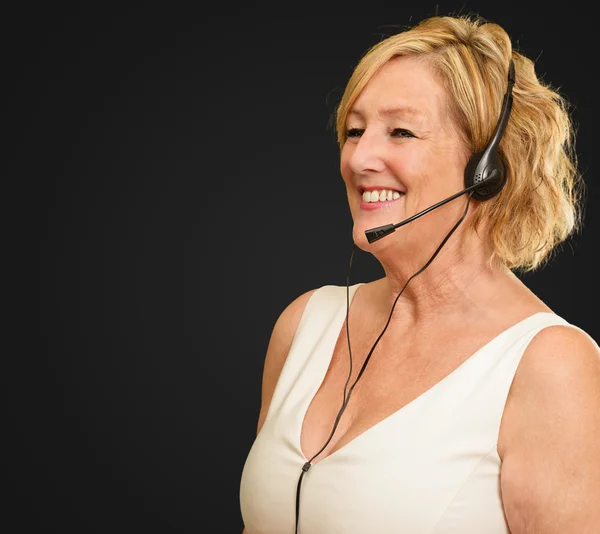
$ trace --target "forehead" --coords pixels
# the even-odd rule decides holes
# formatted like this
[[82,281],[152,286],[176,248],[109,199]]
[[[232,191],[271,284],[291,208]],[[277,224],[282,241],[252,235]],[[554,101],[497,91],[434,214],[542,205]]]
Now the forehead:
[[348,112],[348,117],[358,116],[366,118],[380,118],[388,116],[396,116],[412,122],[427,123],[442,122],[446,101],[444,89],[434,75],[430,67],[425,61],[410,57],[397,57],[384,64],[380,69],[369,81],[363,89]]

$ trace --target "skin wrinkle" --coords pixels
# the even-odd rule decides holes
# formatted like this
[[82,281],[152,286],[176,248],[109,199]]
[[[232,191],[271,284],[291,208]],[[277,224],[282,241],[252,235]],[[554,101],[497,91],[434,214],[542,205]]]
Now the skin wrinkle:
[[[446,169],[462,169],[466,163],[468,151],[458,138],[445,112],[447,105],[443,88],[433,76],[428,63],[410,58],[395,58],[379,72],[357,99],[349,115],[347,127],[365,129],[359,141],[348,139],[342,151],[342,173],[346,180],[351,205],[356,181],[360,178],[380,174],[390,176],[408,190],[406,197],[406,210],[400,218],[406,217],[462,188],[463,172],[455,171],[451,179],[440,180],[441,176],[447,175]],[[464,208],[459,199],[444,208],[450,213],[444,217],[439,229],[433,229],[433,221],[420,224],[416,221],[399,232],[404,237],[395,243],[387,240],[387,249],[382,249],[378,257],[386,273],[387,285],[392,302],[409,277],[424,264]],[[457,285],[452,279],[460,280],[463,276],[468,247],[462,243],[460,228],[445,246],[433,265],[410,283],[394,311],[395,315],[405,315],[410,307],[410,314],[418,315],[436,307],[451,294],[455,294]],[[382,121],[380,110],[398,106],[399,96],[393,96],[380,105],[373,105],[385,92],[388,83],[394,83],[394,66],[409,64],[414,79],[425,72],[431,80],[430,85],[433,91],[424,96],[417,91],[413,81],[404,82],[408,92],[402,98],[400,106],[420,107],[421,122],[410,124],[403,118],[393,122],[394,126],[411,127],[416,137],[385,145],[378,139],[389,123]],[[409,256],[403,248],[408,245],[411,250],[416,246],[416,259],[409,262],[398,262],[396,258]],[[405,141],[419,147],[416,156],[406,151],[407,157],[403,157]],[[452,162],[451,166],[445,166],[433,171],[430,164],[434,161]],[[402,161],[401,170],[388,167],[388,162],[397,159]],[[372,92],[373,82],[382,77],[385,81]],[[431,239],[422,236],[423,228],[429,228]],[[377,177],[370,177],[373,183],[377,183]],[[471,240],[481,241],[476,234]],[[476,283],[476,278],[469,281],[469,285]],[[423,218],[432,218],[434,214],[428,214]],[[428,294],[426,298],[421,298],[424,291]],[[408,104],[411,99],[419,104]],[[410,177],[408,183],[403,176]],[[440,192],[440,184],[445,188]]]
[[[342,172],[354,225],[353,238],[358,247],[374,255],[384,269],[385,277],[359,286],[349,312],[348,338],[352,338],[355,376],[387,319],[398,289],[423,265],[465,208],[460,199],[449,203],[371,245],[363,234],[366,229],[401,220],[462,189],[469,145],[450,117],[447,96],[456,100],[457,112],[476,143],[484,142],[504,90],[508,58],[515,60],[516,79],[514,106],[501,149],[509,164],[509,180],[500,194],[489,202],[472,202],[466,219],[425,272],[412,280],[398,305],[335,435],[320,456],[326,458],[382,420],[418,398],[501,333],[536,314],[553,312],[512,273],[510,268],[534,268],[572,228],[569,213],[577,210],[566,190],[575,185],[574,168],[558,144],[564,137],[550,115],[563,118],[554,92],[538,83],[530,61],[512,50],[502,28],[438,19],[409,35],[390,40],[361,59],[348,84],[337,112]],[[527,346],[513,378],[497,436],[502,502],[511,534],[591,534],[584,529],[600,519],[592,505],[600,498],[598,442],[600,435],[600,370],[592,362],[599,354],[582,332],[566,326],[547,326],[560,319],[540,318],[542,326]],[[300,432],[300,447],[307,457],[321,447],[331,430],[326,423],[335,419],[341,389],[348,375],[348,350],[342,327],[324,380],[305,413]],[[390,187],[399,183],[407,192],[396,201],[378,206],[361,205],[361,186]],[[409,124],[406,117],[383,118],[381,110],[400,104],[419,108],[428,119],[421,125]],[[289,338],[285,320],[278,328],[269,360],[282,364]],[[478,32],[496,30],[498,39],[479,40],[480,54],[466,46],[443,48],[462,30],[464,42],[472,47]],[[350,104],[360,108],[362,124],[343,124]],[[298,316],[306,294],[290,305],[287,315]],[[436,72],[423,58],[437,47]],[[364,130],[346,138],[344,125]],[[470,63],[474,80],[471,84],[464,61]],[[401,56],[410,50],[424,57]],[[467,231],[474,222],[479,232]],[[543,146],[548,137],[555,146]],[[270,385],[276,380],[266,372]],[[409,129],[414,135],[393,129]],[[546,128],[553,134],[543,137]]]

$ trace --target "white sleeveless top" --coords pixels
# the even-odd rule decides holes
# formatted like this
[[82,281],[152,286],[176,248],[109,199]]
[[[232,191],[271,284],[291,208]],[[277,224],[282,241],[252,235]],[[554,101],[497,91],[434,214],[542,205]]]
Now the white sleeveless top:
[[[509,534],[500,493],[500,461],[497,445],[501,419],[510,386],[522,355],[531,339],[543,328],[553,325],[569,325],[565,320],[553,313],[537,313],[504,331],[471,356],[450,374],[411,402],[312,466],[302,479],[298,532],[304,534]],[[242,471],[240,490],[241,514],[248,534],[294,534],[298,478],[306,461],[300,446],[301,427],[308,407],[324,379],[346,315],[346,286],[324,286],[313,293],[306,306],[275,389],[263,427],[252,445]],[[349,287],[351,299],[360,284]]]

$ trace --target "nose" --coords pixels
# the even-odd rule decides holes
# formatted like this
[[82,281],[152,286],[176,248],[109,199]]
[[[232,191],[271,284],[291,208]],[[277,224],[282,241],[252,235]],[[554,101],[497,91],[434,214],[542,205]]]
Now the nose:
[[380,172],[385,169],[384,154],[385,147],[382,139],[372,130],[366,129],[357,142],[350,142],[350,147],[351,152],[348,161],[349,166],[353,173],[360,174],[364,174],[370,172]]

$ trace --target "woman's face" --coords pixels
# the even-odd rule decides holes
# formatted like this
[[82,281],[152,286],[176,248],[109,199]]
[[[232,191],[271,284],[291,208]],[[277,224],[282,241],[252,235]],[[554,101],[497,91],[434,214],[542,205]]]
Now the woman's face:
[[371,228],[401,221],[459,191],[464,188],[464,170],[469,154],[450,118],[447,108],[444,89],[434,76],[426,62],[410,57],[397,57],[388,62],[367,84],[348,113],[346,128],[348,137],[341,154],[341,173],[346,185],[349,204],[354,223],[353,237],[359,248],[373,252],[400,247],[406,252],[414,252],[425,245],[425,250],[432,252],[460,217],[466,201],[465,195],[396,230],[393,234],[371,244],[366,240],[365,231]]

